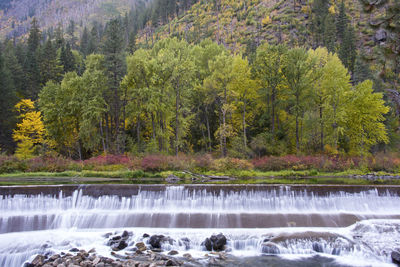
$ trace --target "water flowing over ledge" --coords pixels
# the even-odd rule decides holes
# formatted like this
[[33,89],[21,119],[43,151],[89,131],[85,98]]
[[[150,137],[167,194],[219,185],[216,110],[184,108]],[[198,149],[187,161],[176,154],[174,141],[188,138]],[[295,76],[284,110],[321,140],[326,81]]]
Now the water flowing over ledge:
[[[224,233],[228,240],[227,247],[232,255],[239,257],[257,257],[263,254],[264,247],[271,243],[278,248],[280,257],[290,259],[290,257],[314,257],[317,253],[334,259],[337,264],[364,266],[370,264],[377,266],[391,263],[390,252],[399,246],[400,234],[400,187],[377,187],[293,186],[108,186],[60,186],[0,187],[0,266],[19,266],[35,254],[54,253],[76,247],[90,249],[95,246],[97,251],[107,256],[110,252],[103,235],[108,232],[113,233],[127,229],[133,233],[130,245],[143,241],[148,242],[143,236],[144,233],[169,235],[174,242],[162,245],[164,250],[188,251],[193,255],[200,257],[205,253],[201,242],[212,233]],[[185,246],[179,241],[183,238],[188,238],[191,245]]]

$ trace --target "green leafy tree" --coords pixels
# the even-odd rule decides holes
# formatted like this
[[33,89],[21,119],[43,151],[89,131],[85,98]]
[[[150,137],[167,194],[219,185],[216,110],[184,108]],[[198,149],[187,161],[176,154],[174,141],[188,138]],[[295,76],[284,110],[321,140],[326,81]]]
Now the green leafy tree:
[[345,127],[344,135],[348,138],[350,146],[350,153],[363,155],[368,153],[370,148],[379,142],[388,143],[388,138],[384,123],[385,119],[384,115],[389,112],[389,108],[385,104],[382,93],[374,93],[372,88],[373,84],[369,79],[355,86],[355,88],[347,95],[346,112],[343,123],[344,123]]
[[309,105],[308,98],[309,93],[308,91],[314,79],[313,75],[313,70],[315,63],[315,58],[309,58],[306,50],[302,48],[294,48],[296,49],[289,50],[285,57],[282,70],[288,90],[287,92],[287,96],[290,103],[290,111],[295,118],[295,129],[296,151],[300,152],[301,147],[300,132],[300,125],[304,114]]

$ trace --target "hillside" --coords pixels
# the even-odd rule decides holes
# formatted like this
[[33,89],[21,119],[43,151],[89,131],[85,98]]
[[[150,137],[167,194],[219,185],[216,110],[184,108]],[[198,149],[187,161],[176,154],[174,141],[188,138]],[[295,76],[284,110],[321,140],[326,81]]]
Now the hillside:
[[18,37],[27,33],[29,29],[33,17],[37,18],[42,30],[46,30],[50,28],[54,28],[60,24],[66,29],[72,19],[78,27],[84,25],[95,20],[103,23],[111,18],[125,13],[132,9],[135,5],[146,4],[149,0],[39,0],[35,1],[27,0],[6,0],[0,4],[0,38],[17,36]]
[[[301,46],[314,47],[318,46],[313,37],[312,26],[314,13],[312,9],[314,0],[254,0],[250,1],[220,0],[218,1],[199,1],[184,15],[173,19],[168,23],[157,28],[150,24],[143,30],[139,38],[139,43],[145,43],[149,40],[156,40],[165,38],[172,35],[180,37],[191,43],[196,43],[206,38],[210,38],[235,52],[242,52],[250,56],[263,41],[274,44],[284,42],[291,46]],[[356,43],[358,50],[362,50],[363,57],[367,62],[374,63],[380,55],[376,50],[380,45],[384,45],[389,33],[379,31],[380,25],[379,20],[385,16],[387,5],[382,4],[375,6],[369,5],[370,1],[350,0],[344,0],[347,18],[354,29]],[[329,11],[334,17],[338,17],[341,0],[331,0],[329,4]],[[340,43],[336,42],[335,48],[336,52]],[[377,1],[384,3],[392,1]]]

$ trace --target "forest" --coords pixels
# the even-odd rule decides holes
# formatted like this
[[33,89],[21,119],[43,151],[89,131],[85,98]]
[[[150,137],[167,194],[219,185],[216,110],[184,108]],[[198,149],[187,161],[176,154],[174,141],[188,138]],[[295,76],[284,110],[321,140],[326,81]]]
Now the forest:
[[[311,6],[311,16],[308,30],[313,44],[299,46],[289,42],[276,43],[264,41],[250,45],[255,49],[240,49],[236,51],[222,41],[217,28],[215,37],[191,39],[181,34],[148,40],[148,25],[165,25],[199,3],[186,1],[180,10],[176,1],[154,1],[145,18],[138,16],[138,10],[133,10],[125,15],[114,18],[105,24],[95,23],[83,29],[78,38],[72,21],[66,31],[60,26],[54,30],[42,31],[37,20],[33,18],[27,39],[6,39],[0,45],[0,67],[1,109],[0,136],[1,153],[14,154],[20,159],[28,159],[39,155],[54,154],[81,160],[100,155],[115,154],[147,155],[152,154],[170,155],[208,153],[222,157],[245,158],[259,158],[263,156],[305,155],[364,156],[379,152],[397,151],[399,136],[398,107],[395,100],[399,70],[395,68],[381,76],[374,75],[375,70],[362,60],[353,28],[343,1],[334,13],[328,0],[314,0]],[[391,19],[398,14],[399,4],[392,2],[387,16]],[[398,34],[399,24],[389,24],[391,32]],[[397,60],[399,54],[387,53],[387,57]],[[386,91],[386,84],[394,85]],[[266,17],[262,23],[270,23]]]

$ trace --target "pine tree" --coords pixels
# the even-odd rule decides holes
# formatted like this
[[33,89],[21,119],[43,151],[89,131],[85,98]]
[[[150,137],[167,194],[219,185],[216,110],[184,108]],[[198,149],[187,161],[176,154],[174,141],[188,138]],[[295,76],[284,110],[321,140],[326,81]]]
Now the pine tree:
[[366,80],[371,78],[372,75],[368,65],[363,59],[363,51],[359,52],[361,53],[358,53],[355,61],[353,77],[353,83],[356,84],[360,83]]
[[332,14],[328,14],[325,19],[324,24],[325,29],[324,30],[324,46],[327,47],[328,51],[331,52],[335,52],[335,51],[336,31],[334,18]]
[[345,5],[344,0],[342,0],[339,9],[339,13],[337,17],[336,24],[337,36],[339,40],[340,41],[342,42],[344,38],[344,34],[348,26],[348,19],[346,13],[346,9]]
[[58,59],[57,58],[57,52],[55,47],[52,42],[49,38],[49,40],[47,40],[42,50],[42,52],[40,56],[40,70],[41,84],[44,85],[49,81],[52,80],[57,82],[60,81],[63,68],[59,63]]
[[36,19],[37,18],[33,18],[29,35],[28,40],[28,45],[27,54],[24,66],[27,78],[26,83],[26,92],[24,92],[24,95],[32,99],[36,99],[38,94],[40,90],[40,71],[38,61],[38,50],[40,46],[41,35],[38,23]]
[[80,44],[80,51],[85,58],[88,54],[89,42],[89,34],[87,28],[85,27],[82,34]]
[[75,60],[70,47],[69,43],[68,43],[65,45],[66,46],[61,48],[60,59],[61,64],[63,65],[64,73],[70,72],[75,70]]
[[5,151],[10,152],[14,149],[14,144],[12,138],[12,131],[14,127],[15,123],[15,118],[14,114],[12,110],[17,100],[15,89],[11,77],[10,71],[4,63],[5,63],[2,53],[2,49],[0,45],[0,48],[0,105],[0,153]]
[[123,125],[126,121],[120,116],[124,114],[124,104],[122,100],[122,93],[120,89],[120,83],[125,73],[124,55],[123,53],[125,49],[124,45],[125,43],[122,25],[121,21],[118,19],[113,19],[107,24],[104,38],[104,42],[102,45],[102,52],[104,52],[107,71],[109,92],[106,97],[106,101],[110,108],[110,122],[108,131],[111,138],[109,147],[113,153],[120,153],[124,151],[124,140]]
[[349,25],[345,31],[344,33],[343,40],[340,46],[339,51],[339,57],[348,70],[352,73],[354,72],[354,65],[357,53],[356,50],[356,43],[354,30],[353,26]]
[[311,25],[315,43],[317,47],[318,46],[322,45],[324,40],[323,39],[325,28],[325,19],[328,13],[329,4],[329,0],[314,0],[312,7],[312,11],[313,15]]
[[22,53],[22,49],[20,46],[14,47],[11,41],[7,41],[4,48],[4,63],[5,67],[9,70],[10,74],[10,76],[12,79],[17,95],[18,95],[22,96],[25,88],[25,81],[26,77],[23,69],[21,64],[18,59],[17,53]]

